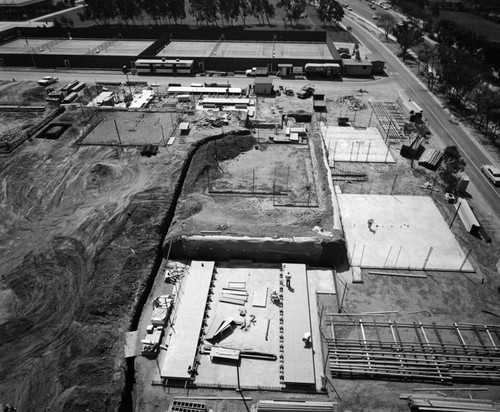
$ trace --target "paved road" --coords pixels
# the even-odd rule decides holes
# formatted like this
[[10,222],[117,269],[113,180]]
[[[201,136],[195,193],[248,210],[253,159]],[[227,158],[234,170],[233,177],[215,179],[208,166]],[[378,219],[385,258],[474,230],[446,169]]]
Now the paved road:
[[441,143],[442,147],[455,144],[460,150],[467,163],[466,172],[471,180],[468,191],[478,203],[485,207],[485,211],[496,218],[500,223],[500,189],[493,186],[486,178],[480,169],[481,164],[496,163],[482,146],[477,143],[466,129],[458,125],[452,123],[453,119],[440,103],[412,73],[383,45],[376,36],[372,35],[370,30],[366,30],[368,24],[358,19],[354,19],[352,15],[345,18],[345,23],[353,27],[353,32],[359,40],[371,50],[376,50],[380,57],[387,62],[386,71],[394,76],[394,79],[407,96],[421,106],[424,111],[424,116],[427,120],[434,137]]

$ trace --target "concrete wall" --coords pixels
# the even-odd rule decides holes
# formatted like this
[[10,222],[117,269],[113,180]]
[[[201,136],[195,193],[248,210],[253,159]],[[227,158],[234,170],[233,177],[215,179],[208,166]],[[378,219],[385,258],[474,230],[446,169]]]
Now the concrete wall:
[[170,245],[171,239],[166,238],[163,248],[164,256],[173,259],[191,259],[206,260],[227,261],[232,259],[249,260],[256,262],[280,263],[284,262],[299,263],[327,266],[338,266],[346,262],[346,248],[344,240],[340,235],[336,238],[324,239],[302,237],[298,238],[265,238],[218,236],[181,236],[172,239],[172,245]]

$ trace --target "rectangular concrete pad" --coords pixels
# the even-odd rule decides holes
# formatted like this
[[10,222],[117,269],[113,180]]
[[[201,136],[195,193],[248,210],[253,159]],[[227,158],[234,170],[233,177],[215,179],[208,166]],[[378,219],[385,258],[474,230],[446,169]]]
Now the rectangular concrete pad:
[[[59,43],[49,47],[44,47],[43,51],[39,50],[40,46],[50,43],[53,39],[32,39],[28,38],[28,46],[25,39],[18,39],[0,46],[0,53],[4,53],[21,54],[25,53],[42,54],[55,54],[82,55],[102,45],[112,39],[87,39],[83,40],[79,39],[68,40],[63,40]],[[108,55],[135,56],[139,54],[155,42],[152,40],[136,41],[120,40],[115,42],[106,48],[100,49],[99,55]]]
[[329,164],[331,165],[336,161],[381,163],[393,163],[395,162],[380,132],[375,127],[363,128],[332,126],[326,126],[322,125],[321,132],[326,146],[329,150]]
[[240,42],[224,41],[220,43],[216,41],[172,41],[163,50],[159,52],[157,56],[186,57],[208,57],[215,51],[214,57],[253,58],[298,58],[331,61],[333,58],[326,44],[317,43],[267,42]]
[[[338,194],[341,215],[352,266],[371,267],[378,267],[419,270],[423,268],[431,247],[433,248],[425,268],[429,270],[459,270],[464,262],[466,254],[460,246],[431,198],[424,196],[400,196],[378,195]],[[467,260],[463,266],[462,271],[474,271],[471,263]],[[373,219],[372,232],[368,227],[368,219]]]
[[315,379],[313,353],[312,348],[306,348],[302,338],[306,332],[312,332],[310,316],[307,275],[306,266],[303,264],[295,264],[285,263],[283,266],[283,276],[286,277],[288,273],[291,275],[291,284],[290,288],[285,286],[283,290],[283,313],[284,359],[284,380],[286,384],[311,385],[315,385]]
[[161,368],[161,378],[188,379],[192,376],[188,372],[188,367],[193,365],[197,350],[198,344],[198,339],[203,321],[206,304],[214,267],[214,262],[210,262],[192,261],[189,272],[182,283],[177,296],[175,304],[178,306],[171,337],[168,349]]
[[[269,288],[269,292],[274,289],[279,290],[279,269],[276,265],[252,264],[248,267],[242,267],[236,264],[218,262],[217,271],[213,293],[214,298],[209,311],[208,326],[209,331],[213,328],[212,323],[216,324],[227,318],[239,320],[249,319],[250,315],[255,315],[255,322],[246,331],[239,327],[235,328],[232,333],[219,342],[220,346],[244,350],[250,350],[271,353],[279,356],[279,306],[270,303],[269,294],[266,307],[253,307],[250,300],[243,306],[232,305],[219,302],[217,297],[223,288],[228,287],[230,282],[234,288],[235,281],[245,286],[250,296],[265,285]],[[259,387],[278,389],[282,388],[279,378],[279,362],[251,359],[241,359],[240,372],[240,385],[244,388],[255,388]],[[207,355],[202,355],[195,383],[201,387],[206,386],[212,387],[216,385],[227,386],[235,388],[238,383],[235,365],[216,364],[212,363]],[[243,309],[247,311],[246,316],[242,317],[239,312]],[[269,321],[269,330],[267,327]]]

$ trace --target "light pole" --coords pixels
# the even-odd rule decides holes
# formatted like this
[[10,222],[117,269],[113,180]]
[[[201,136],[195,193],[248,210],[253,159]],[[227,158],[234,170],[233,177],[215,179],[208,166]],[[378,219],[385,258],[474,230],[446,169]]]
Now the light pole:
[[129,80],[128,72],[129,74],[130,70],[125,64],[122,68],[122,72],[126,75],[127,81],[127,86],[128,84],[130,94],[132,95],[132,92]]

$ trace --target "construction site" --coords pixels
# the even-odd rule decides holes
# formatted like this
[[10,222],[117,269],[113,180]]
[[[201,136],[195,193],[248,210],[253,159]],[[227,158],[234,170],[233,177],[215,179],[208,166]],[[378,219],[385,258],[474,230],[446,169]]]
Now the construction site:
[[498,303],[498,264],[500,233],[494,221],[470,198],[462,208],[448,201],[437,171],[442,153],[421,111],[387,81],[368,89],[343,83],[322,91],[325,82],[317,81],[311,98],[299,99],[300,80],[289,94],[276,78],[272,95],[256,95],[252,78],[246,87],[233,87],[227,77],[224,84],[211,83],[171,85],[92,84],[77,92],[77,98],[68,104],[47,102],[45,89],[34,82],[5,82],[0,85],[0,182],[0,268],[0,403],[14,405],[20,411],[36,410],[239,411],[399,411],[500,410],[500,309]]

